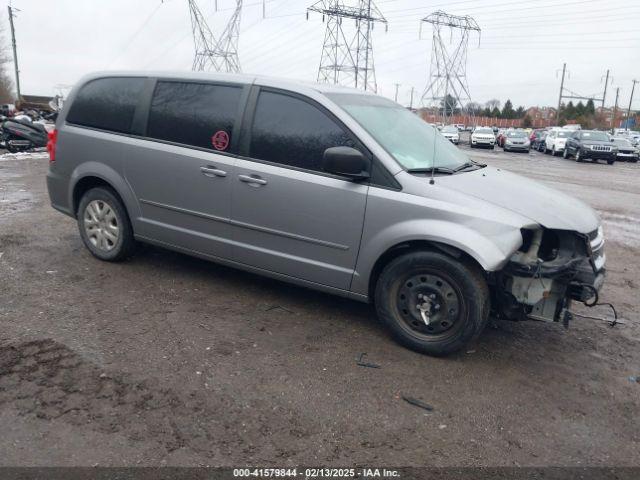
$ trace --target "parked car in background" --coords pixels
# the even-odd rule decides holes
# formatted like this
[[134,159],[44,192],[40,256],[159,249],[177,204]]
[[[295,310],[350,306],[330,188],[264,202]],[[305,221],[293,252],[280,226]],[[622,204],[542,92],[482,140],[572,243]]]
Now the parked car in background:
[[527,133],[523,130],[508,130],[504,136],[503,147],[504,151],[517,151],[530,152],[531,146]]
[[545,139],[544,153],[550,153],[554,156],[561,154],[564,150],[567,139],[571,134],[570,130],[562,129],[554,129],[549,131]]
[[458,130],[459,131],[464,131],[465,129],[465,125],[463,124],[454,124],[454,125]]
[[506,129],[499,129],[497,133],[496,134],[496,145],[498,145],[500,147],[504,146],[503,145],[506,132]]
[[618,152],[618,148],[611,140],[608,134],[602,131],[586,130],[576,131],[567,139],[563,154],[564,159],[573,157],[578,162],[589,160],[596,162],[599,160],[604,160],[610,165],[614,164]]
[[618,149],[616,160],[623,161],[638,162],[640,154],[638,148],[633,145],[631,141],[627,138],[623,137],[614,137],[612,140]]
[[546,139],[547,131],[544,129],[535,129],[531,134],[529,138],[531,144],[531,148],[538,151],[543,151],[544,140]]
[[473,148],[479,147],[490,148],[494,148],[496,139],[495,138],[492,128],[488,127],[477,127],[472,133],[470,137],[470,147]]
[[454,125],[450,125],[443,127],[440,131],[443,136],[457,146],[459,143],[459,132],[458,128]]
[[[388,99],[353,89],[241,75],[193,73],[181,74],[132,72],[88,75],[72,90],[47,144],[50,159],[47,183],[51,206],[77,220],[80,237],[91,254],[102,261],[122,261],[134,254],[137,240],[374,305],[379,318],[399,342],[422,353],[444,355],[464,348],[485,329],[490,315],[506,319],[567,320],[570,299],[585,301],[596,296],[605,279],[604,237],[599,216],[580,201],[523,177],[473,161],[410,111]],[[61,249],[65,243],[49,241],[53,249]]]

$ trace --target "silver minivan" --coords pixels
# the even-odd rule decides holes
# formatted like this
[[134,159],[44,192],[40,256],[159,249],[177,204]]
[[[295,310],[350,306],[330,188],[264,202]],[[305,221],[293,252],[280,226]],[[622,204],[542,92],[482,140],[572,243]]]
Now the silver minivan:
[[131,257],[137,242],[145,242],[372,304],[379,318],[402,344],[426,354],[443,355],[463,348],[483,330],[489,318],[568,321],[572,300],[587,301],[596,296],[604,280],[603,232],[596,212],[578,200],[519,176],[472,161],[431,126],[402,106],[373,94],[335,86],[300,83],[259,77],[198,73],[112,72],[87,76],[71,91],[49,140],[50,166],[47,181],[52,207],[76,219],[83,242],[95,258],[117,262]]

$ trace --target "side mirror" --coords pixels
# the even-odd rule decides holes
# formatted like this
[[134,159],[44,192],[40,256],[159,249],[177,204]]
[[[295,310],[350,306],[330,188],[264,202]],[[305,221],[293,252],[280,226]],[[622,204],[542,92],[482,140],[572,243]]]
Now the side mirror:
[[370,178],[370,173],[371,163],[369,159],[364,156],[361,152],[353,148],[344,146],[334,147],[326,149],[323,155],[322,166],[323,170],[327,172],[347,177],[353,180],[360,180]]

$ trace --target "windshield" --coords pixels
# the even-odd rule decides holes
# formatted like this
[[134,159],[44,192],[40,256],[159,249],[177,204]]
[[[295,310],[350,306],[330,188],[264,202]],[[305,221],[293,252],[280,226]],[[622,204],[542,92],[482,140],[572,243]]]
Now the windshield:
[[507,137],[514,138],[522,138],[527,136],[525,132],[523,131],[511,131],[507,132]]
[[566,138],[570,136],[570,132],[560,131],[557,132],[557,137],[564,138]]
[[493,130],[490,128],[478,128],[476,129],[475,129],[474,133],[483,134],[493,134]]
[[448,140],[436,129],[405,108],[389,100],[374,95],[342,94],[328,94],[327,96],[342,108],[353,118],[401,165],[406,169],[429,169],[435,167],[454,169],[470,161],[468,157]]
[[457,127],[449,126],[445,126],[447,127],[443,127],[441,131],[444,133],[458,133],[458,131]]
[[585,140],[602,141],[606,142],[610,141],[609,137],[606,133],[593,131],[594,132],[584,132],[581,134],[581,138]]

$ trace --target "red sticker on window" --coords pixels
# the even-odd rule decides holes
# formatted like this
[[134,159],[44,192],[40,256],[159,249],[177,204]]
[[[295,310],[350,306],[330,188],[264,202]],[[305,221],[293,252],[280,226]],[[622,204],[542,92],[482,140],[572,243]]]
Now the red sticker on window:
[[213,147],[217,150],[222,151],[226,150],[229,145],[229,136],[227,132],[223,131],[218,131],[213,135],[211,139]]

